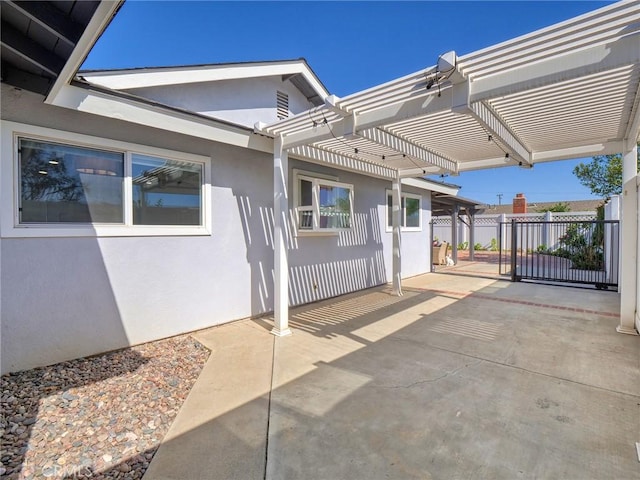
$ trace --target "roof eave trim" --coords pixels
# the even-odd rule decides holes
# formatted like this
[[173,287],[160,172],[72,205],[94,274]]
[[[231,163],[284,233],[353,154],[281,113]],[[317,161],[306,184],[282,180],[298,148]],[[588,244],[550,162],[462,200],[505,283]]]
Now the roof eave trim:
[[101,1],[69,58],[62,69],[49,92],[46,96],[44,102],[52,105],[64,86],[69,84],[93,47],[97,41],[119,10],[123,4],[125,0],[105,0]]
[[281,61],[241,63],[176,67],[169,67],[141,69],[93,71],[81,72],[82,76],[93,83],[117,90],[125,90],[135,88],[144,88],[158,86],[225,80],[299,74],[303,76],[308,84],[324,99],[329,95],[326,89],[308,65],[305,60],[293,60],[289,61]]
[[252,133],[249,129],[223,124],[214,119],[204,118],[180,111],[170,110],[161,105],[155,105],[133,99],[119,96],[89,88],[83,88],[76,85],[64,85],[55,99],[54,105],[82,112],[153,128],[169,131],[189,136],[217,142],[270,153],[273,149],[272,140]]

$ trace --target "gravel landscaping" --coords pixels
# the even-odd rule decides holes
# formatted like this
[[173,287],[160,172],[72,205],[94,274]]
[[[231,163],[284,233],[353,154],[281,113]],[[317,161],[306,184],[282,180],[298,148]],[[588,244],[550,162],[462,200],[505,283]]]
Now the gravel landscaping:
[[0,458],[0,479],[74,478],[111,479],[119,478],[134,479],[141,478],[211,352],[191,337],[185,335],[88,358],[78,359],[49,366],[2,376],[0,432],[2,439]]

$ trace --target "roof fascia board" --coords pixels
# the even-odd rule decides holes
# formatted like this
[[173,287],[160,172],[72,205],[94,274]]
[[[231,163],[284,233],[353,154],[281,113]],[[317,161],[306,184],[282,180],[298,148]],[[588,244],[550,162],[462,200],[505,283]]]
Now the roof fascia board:
[[120,90],[184,84],[274,76],[289,76],[301,73],[318,94],[325,98],[328,93],[303,60],[298,61],[277,63],[273,62],[263,63],[220,65],[149,69],[138,69],[111,71],[94,71],[81,73],[83,77],[88,81],[111,89]]
[[250,131],[226,125],[219,124],[215,125],[211,122],[178,112],[169,112],[159,107],[145,104],[103,93],[66,84],[60,91],[55,100],[54,105],[146,126],[191,136],[270,153],[273,152],[273,143],[271,139],[254,134]]
[[640,49],[638,45],[640,41],[640,32],[635,32],[613,43],[598,45],[539,61],[497,74],[477,79],[470,83],[469,102],[473,103],[487,100],[582,77],[603,72],[620,67],[640,63]]
[[402,178],[401,181],[402,185],[410,186],[411,187],[433,192],[442,193],[453,195],[457,194],[459,190],[459,187],[453,187],[430,182],[421,179],[415,178]]
[[365,130],[359,130],[358,135],[380,145],[385,146],[405,155],[412,157],[427,163],[424,167],[433,165],[454,173],[458,172],[458,162],[451,159],[447,158],[442,155],[424,148],[399,136],[390,133],[380,128],[373,128]]
[[[356,116],[357,128],[356,132],[389,124],[431,113],[446,111],[451,108],[451,89],[444,90],[440,97],[434,94],[412,98],[408,100],[373,110],[358,113],[354,112]],[[351,117],[346,117],[327,124],[312,124],[311,119],[308,120],[310,124],[306,129],[297,132],[283,135],[283,147],[288,149],[298,146],[322,141],[341,136],[353,134],[353,123]]]
[[56,97],[65,85],[71,81],[98,39],[104,30],[109,24],[123,3],[123,0],[102,0],[98,6],[92,17],[79,40],[69,58],[62,69],[44,101],[49,104],[53,104]]
[[289,155],[310,162],[319,164],[332,166],[341,170],[349,171],[367,176],[390,180],[397,178],[398,174],[397,170],[377,164],[366,162],[360,159],[338,154],[338,153],[307,145],[302,145],[289,149]]

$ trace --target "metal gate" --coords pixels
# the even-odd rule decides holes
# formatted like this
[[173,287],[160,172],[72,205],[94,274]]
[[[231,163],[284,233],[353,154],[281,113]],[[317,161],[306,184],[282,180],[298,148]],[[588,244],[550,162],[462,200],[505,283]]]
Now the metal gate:
[[600,290],[618,286],[619,260],[619,222],[601,220],[579,221],[514,221],[500,224],[499,246],[500,252],[499,262],[500,274],[511,276],[512,281],[530,280],[544,282],[558,282],[578,284],[591,284]]

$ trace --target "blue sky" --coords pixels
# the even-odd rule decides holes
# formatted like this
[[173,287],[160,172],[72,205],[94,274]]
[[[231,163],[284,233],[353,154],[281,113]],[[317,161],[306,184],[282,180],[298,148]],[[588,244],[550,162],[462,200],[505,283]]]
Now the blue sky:
[[[440,54],[452,50],[462,55],[585,13],[610,3],[599,1],[582,1],[420,2],[243,2],[140,1],[128,0],[94,48],[82,68],[101,69],[289,59],[304,57],[331,94],[344,96],[433,65]],[[498,203],[497,194],[503,194],[502,203],[510,203],[515,193],[523,192],[528,200],[536,202],[594,198],[571,172],[580,159],[536,165],[532,171],[513,167],[465,173],[442,180],[463,186],[460,195],[487,203]]]

